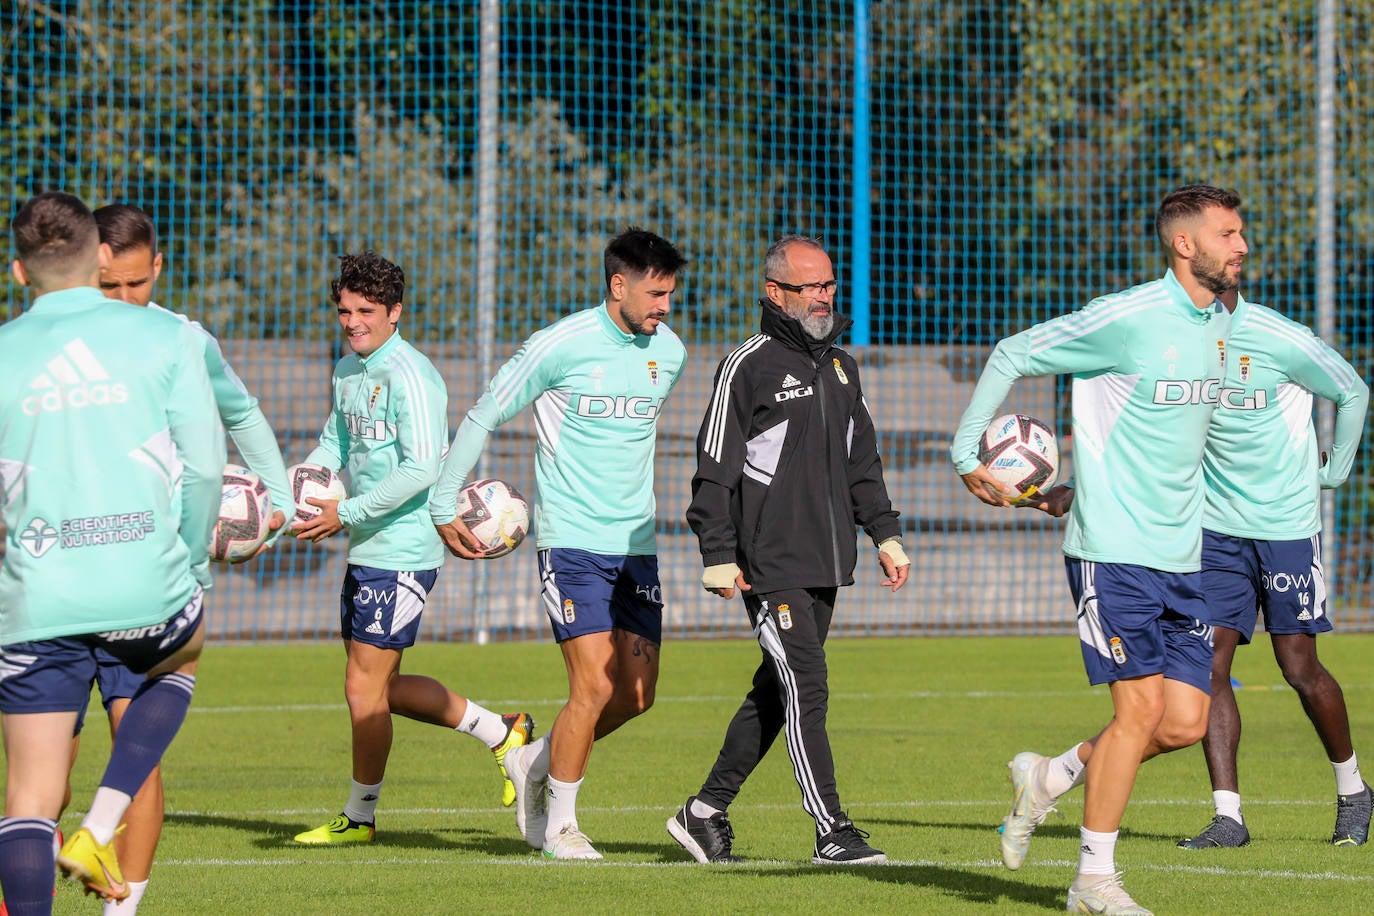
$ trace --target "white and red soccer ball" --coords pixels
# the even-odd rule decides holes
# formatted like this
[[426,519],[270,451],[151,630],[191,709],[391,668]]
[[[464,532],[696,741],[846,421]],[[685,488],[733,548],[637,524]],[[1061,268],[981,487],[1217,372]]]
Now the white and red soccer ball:
[[295,507],[295,519],[308,520],[316,517],[321,513],[321,508],[306,501],[310,498],[341,501],[347,497],[346,489],[341,479],[335,471],[323,465],[305,462],[288,467],[287,474]]
[[265,484],[257,474],[245,467],[230,465],[224,469],[223,475],[220,510],[210,546],[210,557],[217,562],[239,563],[254,556],[268,537],[273,509],[271,498]]
[[1017,502],[1026,501],[1052,487],[1057,479],[1060,459],[1056,436],[1050,427],[1036,418],[1015,414],[1008,414],[994,418],[982,438],[977,459],[1007,488],[1019,494]]
[[527,502],[514,487],[498,479],[484,479],[467,484],[459,491],[457,503],[458,516],[463,523],[482,544],[482,559],[489,559],[505,556],[517,548],[529,533],[529,507]]

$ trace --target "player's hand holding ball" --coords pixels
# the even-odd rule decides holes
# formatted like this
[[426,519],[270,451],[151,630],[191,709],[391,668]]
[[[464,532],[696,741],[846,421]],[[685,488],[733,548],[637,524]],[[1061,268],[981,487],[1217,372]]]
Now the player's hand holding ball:
[[1037,419],[1023,415],[1009,414],[995,418],[984,433],[978,453],[979,467],[962,476],[966,486],[980,501],[993,506],[1039,506],[1038,502],[1055,483],[1059,466],[1059,454],[1056,436],[1050,427]]
[[287,472],[295,502],[296,516],[290,530],[296,537],[317,542],[344,529],[337,513],[337,503],[347,497],[346,489],[336,472],[322,465],[304,462],[290,467]]
[[523,542],[529,530],[529,504],[514,487],[499,479],[484,479],[466,485],[459,491],[456,517],[448,523],[436,525],[436,529],[452,554],[465,559],[494,559],[511,553]]

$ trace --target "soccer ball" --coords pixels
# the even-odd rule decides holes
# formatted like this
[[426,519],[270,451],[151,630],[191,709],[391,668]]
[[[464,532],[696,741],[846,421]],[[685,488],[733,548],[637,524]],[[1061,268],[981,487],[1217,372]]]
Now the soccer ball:
[[321,511],[319,507],[307,502],[307,498],[335,500],[341,501],[347,497],[346,489],[340,477],[331,469],[319,464],[303,462],[288,468],[287,473],[296,509],[295,518],[307,520],[317,517]]
[[482,559],[490,559],[504,556],[515,550],[525,538],[529,529],[529,504],[515,488],[498,479],[484,479],[465,485],[459,492],[457,506],[459,517],[484,547]]
[[265,484],[257,474],[245,467],[230,465],[224,469],[220,510],[210,549],[210,557],[218,562],[239,563],[253,556],[265,541],[270,531],[269,524],[273,509],[270,495]]
[[1053,486],[1057,478],[1059,463],[1059,453],[1055,434],[1051,428],[1037,419],[1025,415],[1009,414],[994,418],[982,438],[978,459],[1001,483],[1020,494],[1013,502],[1022,503]]

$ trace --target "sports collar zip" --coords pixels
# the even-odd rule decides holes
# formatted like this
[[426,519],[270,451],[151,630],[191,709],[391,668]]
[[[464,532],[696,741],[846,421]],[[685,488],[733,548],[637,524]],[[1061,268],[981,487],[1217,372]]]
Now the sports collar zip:
[[354,411],[359,416],[371,417],[370,410],[368,405],[369,397],[369,367],[364,360],[361,364],[361,372],[359,376],[359,383],[354,395]]
[[[822,428],[826,433],[823,437],[825,445],[825,462],[827,490],[833,488],[832,469],[831,440],[828,434],[829,426],[826,404],[826,395],[822,369],[820,360],[815,360],[813,364],[815,369],[813,380],[819,405]],[[840,549],[838,539],[838,530],[832,506],[832,511],[827,512],[833,568],[837,574],[841,567]]]

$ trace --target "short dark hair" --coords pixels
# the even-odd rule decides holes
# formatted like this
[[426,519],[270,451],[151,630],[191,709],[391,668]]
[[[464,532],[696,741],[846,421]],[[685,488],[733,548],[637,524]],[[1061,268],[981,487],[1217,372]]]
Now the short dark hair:
[[402,302],[405,286],[405,277],[401,268],[373,251],[365,250],[359,253],[340,256],[340,274],[330,283],[330,298],[335,304],[339,304],[341,291],[345,290],[355,293],[370,301],[388,308]]
[[156,230],[152,220],[141,208],[128,204],[116,203],[97,208],[94,212],[101,242],[110,246],[113,255],[120,255],[139,248],[146,248],[155,255],[158,251]]
[[616,236],[607,244],[604,254],[605,281],[608,287],[613,276],[620,273],[640,277],[650,274],[673,276],[686,265],[687,261],[671,243],[659,236],[641,228],[631,226]]
[[99,243],[99,234],[93,215],[83,202],[72,195],[60,192],[46,192],[27,201],[11,222],[11,231],[17,255],[35,286],[44,287],[47,280],[67,276],[77,269],[87,269],[93,265]]
[[1242,204],[1241,197],[1236,191],[1203,184],[1182,186],[1169,193],[1160,204],[1155,220],[1156,232],[1161,245],[1167,250],[1171,250],[1172,227],[1180,220],[1198,217],[1209,207],[1218,207],[1230,210],[1239,210]]

